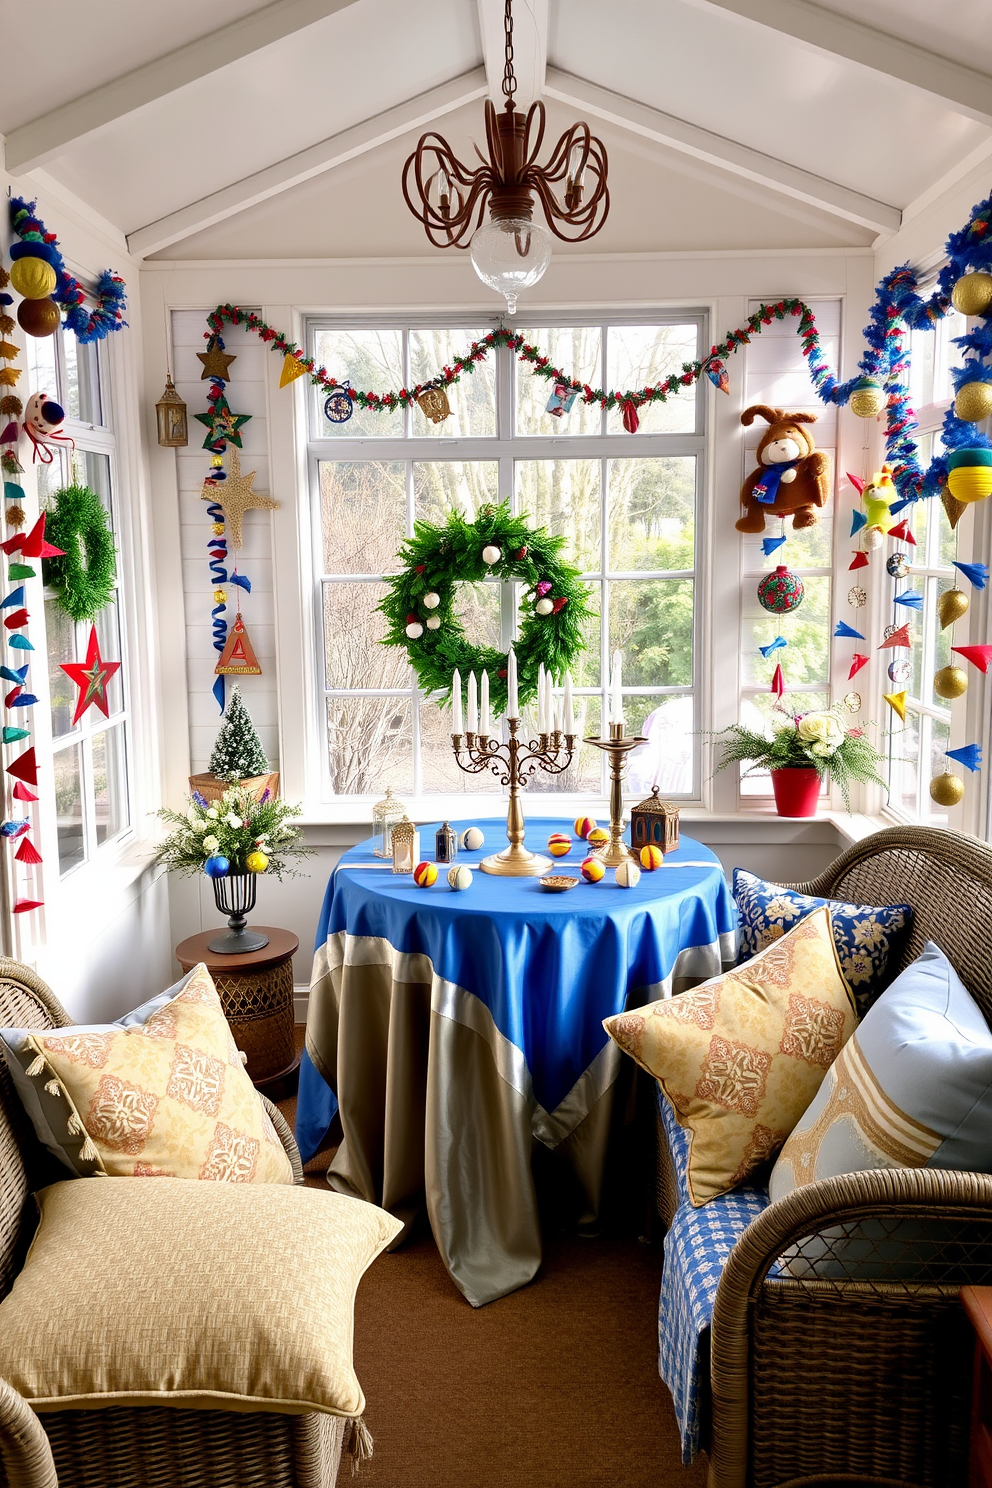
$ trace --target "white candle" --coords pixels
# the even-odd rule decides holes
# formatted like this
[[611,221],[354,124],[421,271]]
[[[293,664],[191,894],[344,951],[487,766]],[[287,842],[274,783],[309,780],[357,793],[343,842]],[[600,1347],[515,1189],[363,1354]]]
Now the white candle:
[[508,652],[507,685],[507,718],[519,719],[518,694],[517,663],[514,649],[511,645]]
[[555,697],[555,731],[562,732],[563,727],[563,697],[560,691]]
[[622,653],[618,650],[613,653],[612,689],[611,699],[610,722],[622,724],[624,720],[622,693]]
[[491,731],[489,685],[488,671],[484,671],[481,675],[480,703],[481,713],[481,733],[488,737]]
[[470,671],[468,683],[467,700],[467,732],[474,734],[478,731],[478,716],[477,683],[474,671]]
[[452,679],[452,732],[459,735],[463,732],[461,684],[460,672],[455,668]]
[[567,672],[565,680],[564,703],[564,732],[570,735],[575,733],[572,691],[572,680],[570,672]]
[[544,670],[543,663],[539,664],[537,691],[537,730],[539,734],[546,731],[545,724],[544,697]]

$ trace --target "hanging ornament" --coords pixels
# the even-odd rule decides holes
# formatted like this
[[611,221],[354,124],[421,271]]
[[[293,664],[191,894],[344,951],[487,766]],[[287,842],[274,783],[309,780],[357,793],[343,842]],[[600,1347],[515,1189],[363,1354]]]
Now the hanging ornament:
[[844,697],[843,702],[846,709],[853,714],[859,712],[862,706],[862,702],[861,695],[855,691],[849,691]]
[[849,565],[849,570],[854,570],[869,566],[869,559],[867,553],[861,550],[854,553],[852,561]]
[[23,299],[18,306],[17,321],[25,332],[33,337],[40,339],[54,334],[61,324],[61,315],[58,307],[52,299]]
[[940,499],[948,519],[950,528],[954,530],[961,517],[967,509],[966,503],[955,499],[945,485],[941,493]]
[[445,387],[438,385],[433,385],[420,392],[416,398],[417,403],[424,415],[435,424],[439,424],[448,418],[451,412],[450,404]]
[[865,606],[867,602],[867,592],[863,587],[857,586],[853,586],[848,593],[848,603],[852,608],[859,609]]
[[802,603],[804,596],[804,587],[801,579],[789,571],[785,565],[780,565],[772,572],[766,575],[758,585],[757,596],[763,608],[774,614],[786,614],[795,611]]
[[955,561],[954,565],[969,581],[976,589],[983,590],[986,586],[989,575],[989,566],[981,562],[977,564]]
[[895,552],[886,561],[886,570],[890,577],[901,579],[905,578],[908,572],[907,555],[901,552]]
[[43,259],[35,257],[23,257],[13,262],[9,275],[10,286],[22,297],[29,300],[42,300],[50,297],[57,286],[57,276],[55,268]]
[[121,663],[105,661],[100,655],[99,642],[95,626],[91,626],[85,661],[81,663],[61,664],[61,668],[80,689],[72,722],[73,727],[93,704],[105,717],[109,717],[107,687],[114,674],[120,669]]
[[487,566],[491,567],[498,563],[502,555],[499,547],[491,544],[484,547],[482,553],[482,557],[483,561]]
[[866,527],[861,537],[861,550],[866,554],[877,550],[882,544],[884,540],[884,532],[878,527]]
[[901,691],[896,693],[884,694],[883,698],[902,721],[905,721],[905,714],[906,700],[908,695],[906,691]]
[[250,421],[251,415],[236,415],[228,404],[222,391],[214,401],[208,412],[194,415],[195,419],[206,427],[208,432],[201,448],[210,449],[215,445],[227,443],[242,449],[241,428]]
[[933,682],[934,690],[939,697],[949,700],[955,699],[963,695],[967,690],[968,680],[966,673],[957,666],[949,665],[938,670],[935,674]]
[[20,845],[14,856],[19,861],[29,865],[41,864],[43,858],[28,837],[21,837]]
[[213,336],[208,341],[207,351],[195,354],[202,365],[201,380],[225,382],[230,380],[230,365],[237,359],[237,355],[224,353],[223,343],[219,337]]
[[763,538],[761,545],[764,556],[769,556],[787,541],[787,536],[784,534],[777,537]]
[[929,793],[933,801],[938,805],[949,808],[956,806],[964,796],[964,782],[949,771],[945,771],[933,777],[930,784]]
[[917,546],[916,541],[909,527],[907,519],[902,519],[904,520],[889,529],[889,536],[906,542],[911,546]]
[[558,382],[554,384],[553,390],[545,407],[545,412],[552,416],[560,419],[571,410],[579,391],[571,388],[568,384]]
[[726,368],[720,357],[712,356],[703,364],[703,370],[708,378],[718,390],[724,392],[729,396],[729,376]]
[[883,641],[877,649],[891,649],[900,648],[911,649],[912,644],[910,639],[908,623],[900,627],[886,627]]
[[169,371],[167,371],[166,385],[161,397],[156,404],[157,442],[161,447],[172,448],[185,447],[188,443],[188,430],[187,407],[175,387]]
[[215,482],[209,477],[204,481],[201,499],[216,504],[221,507],[229,529],[231,548],[240,549],[243,543],[242,525],[244,514],[250,509],[269,510],[280,510],[280,503],[254,491],[253,484],[257,470],[243,476],[241,472],[240,456],[233,448],[230,452],[230,470],[222,488],[218,490]]
[[787,647],[788,643],[782,636],[777,636],[772,642],[767,645],[758,648],[762,656],[767,659],[777,650]]
[[300,358],[292,353],[287,353],[284,358],[280,376],[279,388],[282,389],[307,373],[307,369]]
[[992,494],[992,450],[984,448],[960,448],[952,451],[947,458],[947,491],[956,501],[966,505],[980,501]]
[[240,612],[239,610],[228,634],[225,645],[215,669],[215,675],[262,675],[262,670],[258,662]]
[[31,747],[18,757],[6,767],[6,773],[17,779],[22,780],[29,785],[36,785],[38,781],[38,770],[35,749]]
[[856,653],[853,654],[848,680],[852,679],[870,660],[869,656]]
[[890,680],[897,684],[901,684],[910,681],[912,671],[910,662],[904,659],[897,659],[888,664],[887,673]]
[[847,638],[865,640],[864,635],[842,621],[838,621],[833,634],[835,638]]
[[992,275],[979,271],[967,273],[956,281],[951,292],[951,298],[954,308],[967,317],[983,316],[992,302]]
[[882,386],[871,378],[863,377],[855,381],[849,401],[849,407],[856,416],[863,419],[876,418],[885,407],[887,402],[887,396]]
[[936,608],[941,629],[945,629],[952,625],[967,612],[970,604],[969,596],[963,591],[955,587],[939,595]]
[[963,422],[981,422],[992,413],[992,382],[976,380],[964,384],[958,389],[954,403],[954,412],[956,417]]
[[980,770],[982,759],[982,746],[976,743],[946,751],[947,757],[956,761],[972,772],[976,772]]
[[906,608],[920,611],[923,606],[923,595],[910,591],[908,591],[901,595],[893,596],[893,603],[900,605]]
[[867,518],[863,512],[856,510],[852,512],[852,521],[851,530],[849,536],[853,538],[867,525]]
[[331,392],[324,402],[324,417],[333,424],[342,424],[352,417],[354,410],[354,401],[349,389],[346,385]]
[[74,451],[76,443],[62,430],[65,414],[61,406],[44,393],[32,393],[27,400],[24,413],[24,432],[33,446],[32,465],[40,458],[43,464],[53,464],[55,449],[68,447]]
[[987,674],[992,663],[992,645],[985,644],[971,646],[951,647],[952,652],[963,657],[981,671]]
[[773,694],[780,698],[782,697],[785,691],[785,683],[781,665],[779,663],[776,667],[773,677],[770,690]]

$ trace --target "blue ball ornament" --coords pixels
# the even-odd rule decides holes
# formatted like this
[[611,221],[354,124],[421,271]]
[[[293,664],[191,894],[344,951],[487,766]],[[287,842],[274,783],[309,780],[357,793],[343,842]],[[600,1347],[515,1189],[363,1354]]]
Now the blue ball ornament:
[[221,855],[214,855],[207,859],[204,865],[204,871],[210,878],[219,878],[227,875],[230,868],[229,860]]

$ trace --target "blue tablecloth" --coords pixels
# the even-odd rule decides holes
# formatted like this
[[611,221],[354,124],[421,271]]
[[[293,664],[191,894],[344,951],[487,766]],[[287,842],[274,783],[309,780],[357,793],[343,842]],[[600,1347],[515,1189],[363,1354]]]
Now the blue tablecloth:
[[[328,885],[317,934],[306,1053],[301,1068],[296,1134],[305,1160],[317,1150],[334,1116],[342,1075],[339,1022],[346,983],[359,999],[359,975],[387,966],[393,985],[430,987],[430,1013],[472,1029],[489,1044],[499,1076],[526,1103],[531,1134],[551,1148],[573,1133],[615,1078],[620,1058],[601,1026],[604,1017],[671,993],[674,981],[699,981],[735,960],[736,914],[719,862],[709,849],[683,836],[679,849],[629,891],[616,886],[612,869],[597,885],[584,883],[564,894],[548,894],[534,878],[501,878],[477,871],[468,891],[452,892],[442,865],[435,885],[426,890],[376,864],[368,841],[344,854]],[[551,831],[568,830],[570,825],[554,818],[527,821],[528,847],[541,850]],[[487,821],[484,853],[461,851],[458,861],[477,866],[481,856],[503,846],[503,823]],[[553,871],[576,875],[587,846],[578,841],[568,857],[557,861]],[[422,857],[432,857],[434,825],[421,828]],[[362,1192],[374,1184],[375,1160],[363,1164]],[[366,979],[365,1007],[373,994]]]

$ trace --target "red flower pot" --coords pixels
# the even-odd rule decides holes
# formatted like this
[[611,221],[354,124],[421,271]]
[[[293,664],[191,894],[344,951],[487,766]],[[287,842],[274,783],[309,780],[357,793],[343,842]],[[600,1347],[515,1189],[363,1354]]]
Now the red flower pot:
[[820,791],[820,775],[814,767],[785,767],[771,771],[771,776],[777,812],[782,817],[812,817],[816,814]]

